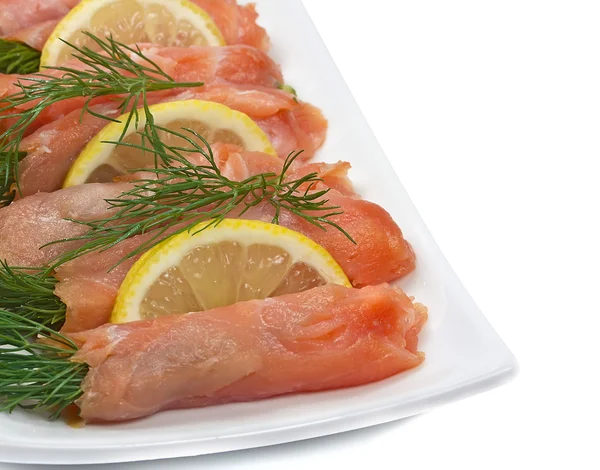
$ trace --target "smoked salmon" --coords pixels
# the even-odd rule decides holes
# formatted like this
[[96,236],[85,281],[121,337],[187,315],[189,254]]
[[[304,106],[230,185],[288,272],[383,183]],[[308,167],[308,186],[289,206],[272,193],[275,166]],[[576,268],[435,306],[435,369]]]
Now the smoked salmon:
[[175,81],[182,82],[204,81],[206,83],[220,83],[274,87],[279,86],[283,81],[280,67],[265,53],[255,48],[244,45],[234,45],[219,47],[167,47],[141,44],[140,47],[143,54],[160,66],[163,71],[171,76]]
[[[385,209],[374,203],[361,199],[356,195],[347,175],[350,165],[342,161],[332,165],[317,163],[292,167],[288,177],[293,180],[312,172],[317,172],[324,181],[321,187],[330,188],[326,198],[331,206],[339,206],[342,213],[329,219],[342,227],[352,236],[356,244],[351,243],[343,233],[330,227],[325,231],[288,211],[283,210],[278,220],[281,225],[301,233],[325,248],[338,262],[354,286],[362,286],[394,281],[410,273],[415,269],[416,257],[411,245],[404,237],[400,228]],[[237,176],[239,180],[252,175],[252,167],[258,165],[257,160],[267,160],[267,155],[247,152],[237,152],[238,166],[250,163],[250,170]],[[270,204],[264,203],[256,206],[244,214],[244,218],[270,222],[274,215],[274,209]],[[233,161],[231,154],[226,161]]]
[[14,202],[8,206],[0,209],[0,260],[5,260],[10,266],[35,267],[43,267],[57,256],[78,246],[74,243],[65,243],[41,247],[51,242],[84,234],[88,229],[84,226],[64,219],[73,219],[83,221],[89,221],[109,216],[110,212],[105,199],[115,198],[132,187],[130,183],[118,183],[114,184],[91,184],[73,187],[52,193],[40,193]]
[[8,40],[12,40],[24,43],[35,49],[39,50],[43,49],[44,45],[49,37],[52,33],[59,21],[60,20],[50,19],[16,31],[4,37]]
[[[18,39],[37,49],[41,50],[57,24],[70,9],[80,2],[77,0],[12,0],[1,0],[0,5],[0,35]],[[265,30],[257,24],[258,16],[254,4],[238,5],[236,0],[191,0],[205,10],[213,19],[221,32],[226,43],[230,45],[241,44],[248,45],[264,51],[269,51],[270,41]]]
[[[352,244],[344,235],[332,228],[323,230],[284,210],[280,216],[281,225],[303,233],[327,249],[344,270],[354,285],[359,286],[393,281],[413,270],[415,265],[415,255],[409,243],[404,239],[401,231],[385,210],[375,204],[357,198],[347,180],[348,164],[342,162],[335,164],[314,164],[292,168],[289,178],[294,179],[321,169],[324,181],[321,186],[333,188],[327,196],[332,205],[339,205],[345,213],[331,219],[344,227],[354,238],[356,245]],[[125,241],[115,247],[101,253],[91,253],[57,268],[56,276],[60,281],[56,287],[56,293],[67,306],[66,322],[62,331],[79,331],[99,326],[109,320],[119,288],[130,268],[139,257],[132,258],[120,264],[118,268],[108,272],[121,259],[149,239],[149,235],[142,235]],[[223,174],[231,179],[241,181],[253,175],[268,172],[281,172],[282,162],[265,154],[253,152],[241,152],[232,145],[216,146],[214,150]],[[263,203],[248,212],[243,217],[270,222],[274,215],[271,204]],[[341,191],[351,194],[345,196]]]
[[325,143],[328,127],[328,122],[319,109],[307,103],[300,101],[291,93],[278,89],[245,85],[217,85],[205,86],[190,93],[186,92],[174,97],[175,100],[185,97],[218,102],[249,115],[262,129],[268,136],[281,158],[286,158],[291,152],[303,150],[300,160],[308,160],[312,158],[317,150]]
[[62,327],[61,332],[79,332],[99,327],[108,322],[120,287],[128,272],[140,256],[130,258],[115,266],[121,260],[129,253],[151,238],[151,235],[140,235],[124,241],[112,248],[101,253],[93,252],[59,267],[55,275],[60,280],[55,289],[55,293],[67,307],[65,322]]
[[354,386],[381,380],[421,364],[425,356],[417,350],[419,333],[427,318],[426,308],[413,303],[404,293],[388,285],[353,289],[331,284],[300,293],[270,299],[245,302],[204,312],[160,317],[154,320],[107,326],[70,336],[82,346],[72,360],[89,364],[90,369],[82,384],[83,395],[76,401],[86,422],[117,422],[149,416],[161,410],[202,407],[224,403],[257,400],[284,394],[321,391]]
[[[177,82],[201,82],[209,84],[249,85],[270,88],[275,88],[281,84],[283,79],[279,66],[264,53],[251,47],[241,45],[220,47],[193,47],[185,48],[142,45],[141,50],[148,58],[156,63]],[[72,111],[83,108],[84,98],[75,98],[58,102],[45,109],[27,129],[28,135],[43,125],[54,122]],[[1,100],[21,91],[16,84],[20,78],[24,84],[28,84],[28,76],[8,75],[0,75],[0,109],[5,105]],[[86,69],[87,65],[75,60],[65,65],[72,68]],[[0,131],[6,129],[12,122],[7,118],[0,120]],[[163,91],[159,96],[168,96],[181,93],[181,89]],[[114,101],[114,97],[109,96],[93,101],[98,104]],[[10,114],[34,106],[31,102],[24,106],[11,109]],[[60,77],[65,72],[55,70],[44,72],[49,75]]]
[[[217,163],[223,175],[234,181],[242,181],[259,173],[273,173],[280,174],[283,169],[284,161],[270,158],[263,153],[244,151],[235,145],[218,143],[212,146],[213,153]],[[351,168],[350,163],[341,161],[334,163],[315,162],[307,164],[298,159],[287,171],[287,180],[293,181],[311,173],[317,173],[319,178],[323,180],[322,186],[338,191],[346,196],[357,196],[348,174]],[[190,155],[190,160],[195,164],[206,164],[202,161]]]
[[[411,246],[405,239],[400,229],[386,210],[377,204],[354,197],[348,197],[332,189],[326,196],[330,205],[340,207],[340,214],[329,219],[345,229],[352,237],[357,244],[351,243],[341,232],[331,227],[324,230],[287,211],[282,211],[279,218],[279,224],[303,234],[325,248],[335,259],[355,287],[393,281],[415,270],[415,255]],[[270,222],[275,214],[274,209],[270,204],[261,204],[244,214],[243,218]]]
[[[0,209],[0,260],[5,260],[12,266],[34,267],[46,265],[55,257],[65,252],[70,247],[64,244],[52,245],[40,251],[41,246],[56,240],[78,236],[85,232],[84,226],[63,220],[67,218],[88,221],[102,219],[109,215],[108,206],[103,200],[115,198],[133,187],[129,182],[89,184],[59,190],[53,193],[40,193],[22,198],[10,205]],[[225,176],[241,180],[258,173],[281,172],[282,161],[262,153],[240,152],[236,146],[222,145],[215,145],[215,154]],[[323,169],[326,182],[335,185],[339,184],[339,175],[348,169],[347,164],[317,164]],[[291,176],[296,178],[304,172],[293,168]],[[310,166],[310,172],[316,171],[317,167]],[[328,175],[337,175],[331,181]]]
[[4,36],[11,35],[21,29],[27,28],[51,20],[59,20],[73,8],[80,0],[2,0],[0,3],[0,36]]
[[[19,163],[19,189],[18,198],[35,194],[39,192],[51,192],[61,188],[65,178],[73,162],[87,143],[107,125],[109,121],[79,110],[73,110],[64,117],[42,127],[21,141],[20,149],[28,155]],[[116,105],[107,104],[91,107],[92,111],[108,117],[117,118],[121,113],[116,109]]]
[[191,0],[203,9],[212,17],[222,34],[227,44],[245,44],[267,52],[270,47],[270,41],[265,29],[257,24],[258,15],[255,5],[251,3],[244,5],[238,5],[237,0]]
[[[318,109],[306,103],[299,102],[289,93],[275,89],[244,86],[217,85],[198,92],[187,91],[166,101],[177,101],[187,99],[198,99],[218,102],[249,115],[263,130],[269,137],[281,158],[285,159],[291,152],[303,150],[299,160],[309,160],[325,140],[328,126],[327,122]],[[43,126],[21,142],[21,150],[28,154],[20,164],[19,172],[20,189],[22,197],[40,192],[50,192],[61,188],[65,178],[72,164],[83,148],[109,121],[75,110],[63,117]],[[96,107],[93,111],[112,117],[117,117],[116,105],[107,103]]]

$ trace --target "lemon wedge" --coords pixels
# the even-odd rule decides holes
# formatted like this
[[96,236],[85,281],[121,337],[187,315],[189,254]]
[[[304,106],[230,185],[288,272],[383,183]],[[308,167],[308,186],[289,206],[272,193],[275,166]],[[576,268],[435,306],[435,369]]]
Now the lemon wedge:
[[227,219],[216,226],[205,228],[207,222],[203,222],[190,230],[167,239],[144,254],[134,265],[121,286],[111,318],[111,323],[121,323],[155,318],[163,315],[180,314],[207,310],[247,300],[259,299],[300,292],[329,283],[351,286],[344,272],[325,249],[303,235],[284,227],[259,221]]
[[[185,134],[181,129],[192,129],[207,140],[211,144],[217,142],[236,144],[246,150],[266,153],[278,157],[267,136],[251,118],[222,104],[198,100],[187,100],[157,104],[149,107],[156,125]],[[111,182],[118,176],[126,173],[130,170],[153,166],[155,158],[154,154],[135,148],[107,143],[119,141],[127,121],[127,116],[123,116],[116,122],[111,122],[93,139],[89,142],[73,164],[62,187],[68,187],[84,183]],[[140,113],[138,125],[131,123],[122,140],[122,143],[141,144],[141,136],[136,131],[143,130],[145,123],[144,113]],[[183,139],[158,129],[158,134],[162,141],[172,146],[180,145],[189,148],[190,144]],[[199,145],[203,143],[194,137]]]
[[138,43],[151,43],[166,46],[189,46],[200,45],[223,46],[225,42],[220,31],[210,16],[202,9],[189,0],[84,0],[71,10],[58,24],[44,46],[41,57],[41,66],[59,66],[71,58],[73,50],[62,39],[80,48],[86,46],[94,50],[96,45],[93,40],[83,33],[87,31],[101,38],[111,36],[117,41],[130,45]]

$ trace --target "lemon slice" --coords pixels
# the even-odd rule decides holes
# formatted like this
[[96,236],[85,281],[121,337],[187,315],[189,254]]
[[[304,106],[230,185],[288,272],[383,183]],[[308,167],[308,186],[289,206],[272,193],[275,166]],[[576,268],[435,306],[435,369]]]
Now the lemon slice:
[[334,283],[351,287],[342,269],[325,249],[303,235],[280,226],[258,221],[227,219],[217,225],[196,233],[208,223],[199,224],[191,230],[171,237],[150,250],[139,259],[129,272],[120,289],[111,318],[111,323],[121,323],[154,318],[164,315],[189,313],[230,305],[240,301],[259,299],[303,291],[328,283]]
[[129,45],[146,42],[167,46],[189,46],[200,45],[223,46],[225,42],[218,28],[210,16],[202,9],[189,0],[83,0],[80,4],[71,10],[58,24],[44,46],[41,57],[41,66],[59,66],[71,58],[73,49],[63,42],[61,38],[78,47],[87,46],[94,50],[98,49],[94,41],[82,32],[87,31],[101,38],[112,35],[113,39]]
[[[182,128],[193,129],[211,144],[217,142],[237,144],[246,150],[266,153],[278,157],[267,136],[251,118],[222,104],[198,100],[188,100],[157,104],[149,107],[155,122],[159,126],[185,134]],[[154,165],[154,154],[135,148],[107,143],[119,141],[127,121],[127,116],[122,116],[119,121],[108,124],[95,138],[90,141],[73,164],[62,187],[67,187],[85,183],[112,182],[116,176],[122,175],[133,169],[146,168]],[[132,122],[123,139],[123,143],[141,144],[141,137],[136,131],[143,130],[145,123],[144,113],[140,113],[140,117],[137,127]],[[190,144],[183,139],[158,129],[159,138],[168,145],[190,148]],[[198,144],[203,145],[201,141],[189,134]]]

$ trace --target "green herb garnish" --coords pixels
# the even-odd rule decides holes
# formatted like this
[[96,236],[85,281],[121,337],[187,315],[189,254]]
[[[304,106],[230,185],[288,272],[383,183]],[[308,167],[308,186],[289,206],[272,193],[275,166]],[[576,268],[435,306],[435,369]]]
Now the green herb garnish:
[[4,39],[0,38],[0,73],[7,74],[29,74],[39,71],[40,63],[41,52],[21,42]]
[[11,267],[5,261],[0,261],[0,308],[8,310],[40,323],[47,327],[57,330],[61,327],[65,319],[66,307],[54,293],[54,288],[58,281],[47,273],[45,269],[39,268],[29,268]]
[[[78,349],[76,344],[68,338],[39,323],[7,310],[0,309],[0,411],[12,411],[18,407],[46,412],[52,420],[58,418],[63,410],[82,395],[81,384],[89,369],[88,364],[71,362],[71,359]],[[32,338],[39,338],[38,342],[32,342]]]
[[291,94],[295,96],[297,96],[297,92],[296,91],[293,87],[287,84],[279,84],[277,88],[281,90]]

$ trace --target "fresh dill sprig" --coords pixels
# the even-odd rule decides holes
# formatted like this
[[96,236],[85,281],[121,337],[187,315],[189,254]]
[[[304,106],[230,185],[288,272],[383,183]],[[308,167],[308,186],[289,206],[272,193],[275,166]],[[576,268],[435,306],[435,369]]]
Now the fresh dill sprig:
[[[89,369],[88,364],[71,362],[71,358],[78,350],[77,345],[68,338],[39,323],[7,310],[0,309],[0,412],[6,411],[11,412],[17,407],[46,412],[52,420],[58,418],[63,410],[82,395],[81,384]],[[33,343],[31,338],[37,338],[41,340]]]
[[65,320],[66,306],[54,293],[54,288],[58,281],[41,268],[31,268],[11,267],[4,261],[0,261],[0,308],[14,312],[25,318],[36,321],[54,330],[59,330]]
[[9,203],[14,197],[15,191],[19,191],[19,179],[18,168],[20,143],[28,127],[45,109],[54,104],[68,99],[85,98],[82,111],[111,122],[117,119],[99,114],[90,108],[96,98],[111,96],[118,102],[118,108],[123,114],[129,112],[124,130],[128,129],[130,122],[138,120],[138,108],[144,104],[148,92],[202,86],[203,82],[176,82],[137,47],[130,47],[111,38],[101,39],[90,33],[86,32],[98,48],[99,53],[87,47],[78,47],[65,41],[74,50],[73,57],[85,66],[82,70],[66,66],[47,68],[63,73],[57,76],[41,72],[17,79],[16,85],[19,91],[0,100],[0,119],[13,119],[14,123],[0,135],[0,207]]
[[[106,250],[129,238],[146,233],[153,233],[150,238],[125,256],[120,262],[144,252],[164,240],[169,229],[178,227],[177,231],[169,233],[168,237],[189,230],[201,221],[211,221],[202,230],[217,225],[227,217],[240,217],[253,207],[263,202],[270,204],[275,210],[272,222],[278,225],[281,212],[285,210],[324,230],[328,226],[340,231],[354,244],[352,237],[341,227],[333,221],[332,217],[342,214],[341,208],[330,204],[326,196],[330,189],[317,188],[321,180],[317,173],[311,173],[292,181],[285,180],[289,169],[301,152],[289,155],[280,174],[270,173],[260,174],[239,182],[230,180],[222,174],[216,163],[210,146],[202,136],[190,129],[183,129],[186,134],[154,125],[151,118],[146,124],[141,145],[121,142],[110,142],[116,145],[123,145],[154,154],[156,162],[162,162],[155,168],[143,169],[153,177],[133,182],[134,187],[117,198],[107,200],[108,204],[117,211],[110,217],[95,221],[68,220],[88,227],[89,231],[82,236],[61,240],[53,243],[75,241],[84,242],[80,247],[61,256],[51,265],[50,269],[91,252]],[[178,137],[189,143],[190,147],[177,147],[169,145],[159,138],[157,131],[162,131]],[[204,165],[194,165],[184,156],[191,153],[200,154],[208,162]],[[205,144],[200,145],[194,137]]]
[[3,179],[5,165],[11,164],[16,168],[21,160],[27,155],[26,152],[17,152],[16,154],[12,150],[8,151],[0,151],[0,208],[10,204],[14,200],[15,192],[12,186],[15,181],[13,177]]
[[7,74],[29,74],[39,71],[40,63],[41,52],[21,42],[17,41],[0,38],[0,73]]

